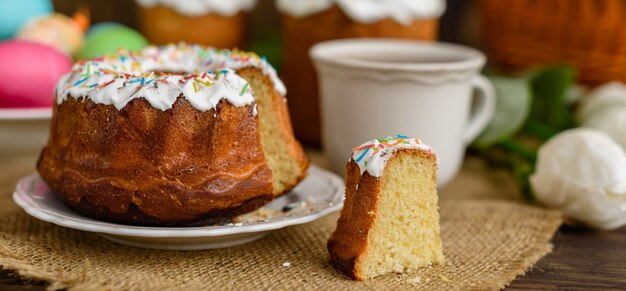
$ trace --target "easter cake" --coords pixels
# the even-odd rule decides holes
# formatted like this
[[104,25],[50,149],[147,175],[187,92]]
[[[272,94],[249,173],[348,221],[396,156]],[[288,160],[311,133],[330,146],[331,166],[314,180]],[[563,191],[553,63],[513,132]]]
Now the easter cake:
[[256,0],[136,0],[138,7],[138,18],[141,31],[151,43],[160,44],[182,41],[207,45],[222,48],[244,47],[245,43],[247,16],[247,12],[256,5]]
[[446,1],[442,0],[362,0],[358,1],[346,0],[276,0],[276,5],[282,16],[283,62],[282,71],[284,80],[291,93],[289,108],[293,115],[293,123],[296,135],[305,143],[320,144],[321,136],[320,111],[317,76],[309,56],[309,49],[315,44],[329,40],[351,38],[390,38],[428,40],[437,40],[439,18],[445,10]]
[[353,279],[362,280],[393,272],[402,272],[433,264],[444,263],[439,227],[438,200],[436,185],[437,159],[430,147],[424,144],[418,139],[405,136],[397,136],[384,139],[372,140],[354,149],[351,158],[346,167],[346,198],[335,230],[327,244],[331,259],[338,268]]
[[200,224],[214,218],[226,218],[254,210],[290,190],[305,176],[308,162],[302,148],[293,136],[284,99],[286,91],[274,69],[263,59],[252,53],[216,49],[193,45],[181,44],[147,48],[137,53],[122,51],[116,54],[78,62],[58,83],[49,140],[38,161],[38,171],[51,190],[72,207],[85,215],[104,220],[135,225],[166,225],[176,226]]

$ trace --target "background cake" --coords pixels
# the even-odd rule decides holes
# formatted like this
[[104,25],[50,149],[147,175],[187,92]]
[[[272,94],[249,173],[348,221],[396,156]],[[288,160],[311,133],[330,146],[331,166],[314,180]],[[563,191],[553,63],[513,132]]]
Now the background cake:
[[240,48],[244,46],[246,33],[246,12],[255,6],[257,0],[135,0],[139,5],[139,25],[141,31],[152,44],[163,44],[182,41],[207,45],[222,48]]
[[398,136],[370,141],[354,149],[352,156],[346,167],[346,197],[337,228],[328,242],[328,250],[332,260],[339,269],[354,279],[363,280],[388,273],[399,272],[438,263],[444,263],[442,244],[439,233],[438,195],[436,185],[437,159],[430,147],[422,143],[419,139]]
[[363,37],[383,37],[409,39],[432,40],[437,39],[438,19],[445,9],[445,0],[376,0],[358,1],[334,0],[313,1],[309,0],[276,0],[277,7],[282,14],[283,46],[283,66],[281,74],[290,92],[289,110],[292,114],[295,133],[303,142],[315,145],[320,145],[320,113],[317,78],[308,53],[309,49],[315,44],[326,40]]
[[287,110],[283,100],[285,89],[272,67],[255,54],[185,45],[171,45],[163,47],[149,47],[138,54],[127,52],[77,63],[70,72],[61,79],[57,87],[57,96],[48,145],[43,149],[38,165],[41,176],[55,193],[80,212],[96,218],[123,223],[146,225],[187,225],[202,222],[210,218],[231,217],[257,208],[290,190],[306,175],[307,160],[301,148],[292,135]]

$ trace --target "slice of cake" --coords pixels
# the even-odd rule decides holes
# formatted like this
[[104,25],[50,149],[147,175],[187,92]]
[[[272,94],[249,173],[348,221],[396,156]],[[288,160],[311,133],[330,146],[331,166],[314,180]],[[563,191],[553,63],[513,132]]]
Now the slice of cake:
[[438,201],[436,184],[437,178],[437,159],[430,147],[422,143],[419,139],[399,136],[373,140],[353,149],[352,157],[346,167],[346,199],[335,231],[329,240],[327,246],[332,260],[338,268],[353,279],[362,280],[393,272],[403,272],[421,267],[444,262],[439,226]]

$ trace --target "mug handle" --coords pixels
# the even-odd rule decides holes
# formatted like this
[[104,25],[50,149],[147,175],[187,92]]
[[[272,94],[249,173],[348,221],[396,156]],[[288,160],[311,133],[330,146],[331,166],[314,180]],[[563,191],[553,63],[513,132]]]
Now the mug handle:
[[472,110],[472,114],[464,132],[463,140],[466,145],[472,142],[483,130],[487,126],[494,114],[496,102],[495,89],[489,80],[482,75],[474,76],[471,82],[473,89],[475,93],[473,98],[475,98],[474,109]]

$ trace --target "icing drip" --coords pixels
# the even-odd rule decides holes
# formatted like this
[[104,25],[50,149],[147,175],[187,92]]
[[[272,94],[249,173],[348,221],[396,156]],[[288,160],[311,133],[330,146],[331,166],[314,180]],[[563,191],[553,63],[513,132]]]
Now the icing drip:
[[276,5],[278,10],[283,13],[290,15],[294,17],[305,17],[328,9],[333,6],[336,0],[276,0]]
[[255,54],[237,51],[221,50],[194,45],[179,44],[160,47],[149,47],[136,54],[122,50],[115,55],[101,57],[76,63],[70,72],[62,77],[56,88],[57,103],[61,103],[70,96],[75,98],[84,97],[91,99],[94,103],[113,105],[119,110],[135,98],[144,98],[154,107],[161,110],[169,110],[181,93],[193,107],[201,111],[214,109],[223,98],[235,106],[245,106],[253,103],[252,90],[247,82],[233,71],[247,66],[259,68],[272,79],[276,90],[283,96],[287,91],[274,70],[266,61]]
[[377,177],[381,176],[386,164],[390,157],[392,157],[395,151],[399,149],[413,149],[425,151],[429,153],[433,153],[431,147],[422,143],[420,139],[407,137],[407,136],[398,135],[395,137],[389,137],[386,139],[375,139],[367,142],[353,149],[352,158],[358,165],[362,174],[367,171],[370,175]]
[[441,16],[445,10],[445,0],[276,0],[277,7],[281,12],[296,17],[304,17],[327,10],[335,4],[339,6],[349,18],[356,22],[365,23],[371,23],[379,21],[383,19],[390,18],[400,23],[407,25],[417,19],[428,19],[437,18]]
[[178,13],[189,16],[199,16],[211,13],[218,14],[224,16],[231,16],[241,11],[250,11],[256,4],[256,0],[134,0],[143,7],[150,8],[159,5],[167,7],[176,10]]

